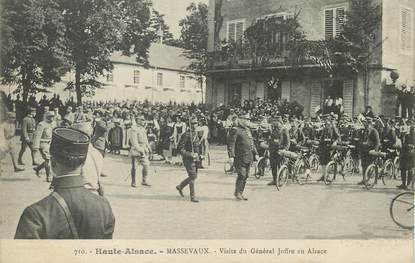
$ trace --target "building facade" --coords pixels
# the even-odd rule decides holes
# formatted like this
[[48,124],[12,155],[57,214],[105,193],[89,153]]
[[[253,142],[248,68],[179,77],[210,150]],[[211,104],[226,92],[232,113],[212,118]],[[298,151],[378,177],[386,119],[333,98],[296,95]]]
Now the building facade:
[[[95,89],[95,95],[85,98],[86,100],[105,101],[120,101],[124,100],[137,101],[161,102],[166,103],[170,102],[183,103],[201,103],[204,98],[204,80],[202,85],[188,68],[190,61],[183,54],[183,49],[155,43],[150,46],[148,53],[149,55],[149,66],[145,67],[141,64],[137,63],[134,56],[129,57],[121,55],[119,52],[115,52],[110,59],[114,66],[112,71],[100,76],[97,80],[103,84],[101,89]],[[61,82],[56,84],[53,88],[49,89],[51,92],[59,94],[64,101],[72,96],[76,98],[75,92],[64,90],[68,82],[74,81],[74,72],[69,72],[63,77]],[[43,93],[37,95],[39,98]]]
[[[380,4],[382,21],[376,34],[375,41],[380,43],[370,54],[365,72],[354,73],[346,68],[335,73],[330,73],[323,69],[322,65],[317,63],[304,65],[299,69],[294,69],[282,62],[269,65],[253,66],[251,61],[245,58],[229,60],[213,56],[207,79],[206,97],[207,103],[214,107],[221,104],[228,104],[236,99],[241,101],[259,98],[280,98],[298,102],[304,105],[304,115],[313,115],[316,107],[321,106],[324,100],[329,97],[342,99],[344,111],[350,115],[356,115],[364,110],[365,105],[370,105],[377,114],[382,114],[386,116],[395,116],[396,97],[390,74],[395,69],[400,75],[397,84],[405,83],[410,86],[415,84],[415,59],[414,55],[415,43],[415,29],[414,20],[415,0],[374,0],[374,4]],[[224,41],[236,40],[242,36],[247,28],[255,21],[271,16],[285,19],[299,13],[298,20],[308,40],[322,40],[332,38],[340,33],[348,11],[350,7],[350,0],[258,0],[254,1],[246,0],[210,0],[209,7],[209,32],[208,49],[211,53],[217,53],[222,47],[216,43]]]

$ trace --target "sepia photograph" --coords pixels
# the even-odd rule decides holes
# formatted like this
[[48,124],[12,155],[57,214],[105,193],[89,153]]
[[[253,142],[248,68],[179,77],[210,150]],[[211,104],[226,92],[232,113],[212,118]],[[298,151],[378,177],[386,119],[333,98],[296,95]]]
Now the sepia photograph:
[[0,0],[1,21],[0,98],[0,262],[46,262],[48,250],[58,262],[236,262],[414,262],[415,88],[415,0]]

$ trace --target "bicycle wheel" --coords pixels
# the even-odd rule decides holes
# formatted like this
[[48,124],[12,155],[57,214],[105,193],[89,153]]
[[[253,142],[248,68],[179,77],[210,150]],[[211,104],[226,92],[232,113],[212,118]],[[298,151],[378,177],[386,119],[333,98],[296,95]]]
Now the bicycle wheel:
[[390,215],[393,221],[399,226],[405,229],[409,229],[410,230],[414,228],[414,211],[413,213],[414,205],[414,192],[404,192],[394,197],[390,205]]
[[286,185],[288,178],[288,172],[289,174],[288,167],[285,165],[283,165],[279,170],[277,174],[276,185],[277,189],[279,190],[283,189],[281,188]]
[[390,182],[395,176],[395,168],[394,164],[392,160],[389,159],[385,161],[383,168],[383,175],[382,180],[384,185],[386,185],[386,182]]
[[365,173],[366,181],[364,182],[366,189],[370,190],[371,189],[373,188],[376,183],[378,175],[378,169],[376,165],[374,164],[370,164],[365,171]]
[[331,183],[335,180],[337,173],[337,163],[333,161],[331,161],[327,164],[326,169],[326,175],[324,179],[325,184],[328,185],[333,184]]
[[[295,173],[294,178],[299,185],[304,185],[302,184],[307,183],[307,181],[309,178],[309,172],[308,174],[307,169],[303,160],[299,160],[296,164],[294,170],[295,168],[294,173]],[[311,178],[310,179],[311,181]]]
[[312,154],[309,158],[310,170],[313,172],[317,172],[319,168],[319,159],[318,155],[314,154]]

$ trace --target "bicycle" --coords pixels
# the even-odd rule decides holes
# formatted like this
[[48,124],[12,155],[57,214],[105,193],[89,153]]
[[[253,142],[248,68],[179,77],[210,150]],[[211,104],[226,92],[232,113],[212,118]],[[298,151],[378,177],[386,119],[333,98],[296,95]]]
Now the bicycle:
[[346,155],[349,149],[353,149],[354,145],[349,145],[345,144],[347,145],[335,145],[331,147],[334,151],[332,155],[332,161],[329,162],[326,167],[326,175],[324,178],[324,182],[327,186],[328,185],[332,184],[336,179],[337,174],[340,172],[344,181],[346,181],[344,172],[345,162]]
[[413,211],[414,207],[414,192],[408,192],[403,192],[394,197],[391,202],[389,210],[392,220],[399,226],[405,229],[411,230],[414,229],[414,215]]
[[266,149],[263,156],[259,158],[259,159],[256,166],[256,170],[255,177],[256,179],[260,179],[261,177],[270,175],[272,173],[270,163],[269,155],[269,151],[270,150]]
[[[306,147],[301,147],[299,150],[299,156],[295,163],[294,167],[296,167],[296,178],[300,185],[305,184],[312,180],[312,171],[316,172],[318,169],[319,164],[318,160],[318,156],[317,159],[311,154],[312,150]],[[313,168],[310,162],[310,159],[312,160],[314,166]]]
[[281,163],[281,167],[279,169],[277,173],[276,184],[275,184],[278,190],[281,190],[283,186],[287,185],[288,179],[290,179],[294,182],[296,182],[300,185],[303,185],[303,183],[298,177],[298,171],[299,167],[297,163],[299,159],[300,155],[296,153],[290,151],[284,150],[280,150],[278,153],[283,159]]
[[391,180],[393,177],[395,171],[395,167],[392,158],[387,158],[388,154],[384,152],[379,152],[372,150],[369,151],[369,155],[375,157],[374,162],[368,166],[365,172],[366,181],[364,183],[366,189],[371,190],[376,184],[380,178],[385,186],[386,184],[385,180]]

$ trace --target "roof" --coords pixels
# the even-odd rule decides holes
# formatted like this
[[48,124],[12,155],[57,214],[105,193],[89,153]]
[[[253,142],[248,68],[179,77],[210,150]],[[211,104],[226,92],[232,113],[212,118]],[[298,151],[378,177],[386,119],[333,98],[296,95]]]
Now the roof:
[[[150,47],[148,52],[149,56],[149,65],[152,67],[167,69],[184,71],[188,71],[187,67],[190,65],[191,61],[183,55],[185,50],[180,48],[164,45],[157,43],[153,43]],[[122,53],[117,51],[111,55],[110,60],[114,63],[120,63],[142,65],[136,61],[135,55],[130,56],[126,56],[122,55]]]

